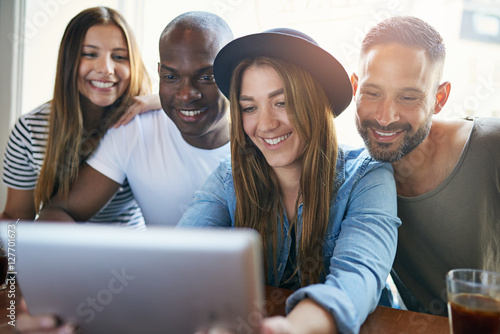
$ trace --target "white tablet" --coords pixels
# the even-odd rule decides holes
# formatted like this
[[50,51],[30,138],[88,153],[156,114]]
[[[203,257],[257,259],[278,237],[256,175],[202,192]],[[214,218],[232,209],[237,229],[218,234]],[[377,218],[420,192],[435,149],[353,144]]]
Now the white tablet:
[[[63,320],[78,324],[85,333],[192,333],[211,327],[222,326],[244,333],[251,333],[259,324],[262,314],[264,292],[260,240],[257,233],[251,230],[193,229],[186,230],[163,227],[151,227],[145,232],[132,231],[121,227],[98,224],[19,223],[15,229],[15,266],[18,281],[31,314],[56,314]],[[7,223],[1,223],[1,238],[7,243]]]

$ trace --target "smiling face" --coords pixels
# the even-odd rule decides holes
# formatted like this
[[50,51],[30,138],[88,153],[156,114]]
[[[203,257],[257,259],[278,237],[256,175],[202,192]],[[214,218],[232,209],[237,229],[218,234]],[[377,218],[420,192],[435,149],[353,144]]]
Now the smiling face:
[[439,77],[437,66],[431,63],[423,50],[409,47],[394,43],[394,44],[376,46],[369,50],[360,60],[360,67],[359,80],[353,81],[356,92],[357,115],[356,120],[358,130],[371,154],[376,160],[391,162],[397,161],[417,147],[428,135],[432,122],[432,116],[436,111],[436,96],[438,89],[437,84]]
[[117,99],[123,95],[130,82],[130,67],[128,49],[123,33],[116,25],[93,25],[86,33],[82,47],[78,75],[78,87],[80,94],[88,100],[93,105],[99,107],[107,107],[114,103]]
[[305,144],[294,130],[287,113],[285,102],[285,95],[283,83],[277,72],[270,65],[252,65],[243,72],[239,100],[244,132],[252,141],[262,153],[270,166],[275,170],[281,168],[301,168],[301,159]]
[[215,82],[213,72],[213,64],[216,54],[223,45],[222,38],[216,34],[208,31],[185,30],[175,28],[163,36],[160,43],[160,63],[158,68],[160,79],[160,88],[159,92],[162,106],[167,115],[176,125],[185,140],[193,146],[201,148],[212,148],[221,146],[229,141],[229,124],[226,115],[227,101],[219,90]]

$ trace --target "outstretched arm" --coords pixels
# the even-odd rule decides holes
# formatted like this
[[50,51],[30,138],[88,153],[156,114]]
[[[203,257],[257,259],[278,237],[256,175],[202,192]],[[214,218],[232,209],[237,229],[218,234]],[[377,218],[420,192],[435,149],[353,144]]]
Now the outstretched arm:
[[110,179],[88,165],[84,164],[80,170],[77,180],[72,185],[68,198],[66,199],[57,194],[41,211],[38,220],[43,221],[87,221],[93,216],[98,213],[100,209],[106,205],[119,188],[120,184]]

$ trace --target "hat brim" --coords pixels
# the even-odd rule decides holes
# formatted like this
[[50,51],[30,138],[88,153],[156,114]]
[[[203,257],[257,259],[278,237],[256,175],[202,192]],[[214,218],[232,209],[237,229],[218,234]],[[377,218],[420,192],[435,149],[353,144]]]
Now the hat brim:
[[333,113],[338,116],[347,108],[351,101],[353,95],[351,83],[348,75],[343,67],[332,55],[316,45],[302,38],[290,35],[278,33],[269,33],[265,32],[246,36],[233,40],[220,50],[214,61],[214,74],[216,83],[223,94],[229,98],[230,82],[234,68],[244,59],[262,56],[278,58],[289,62],[304,69],[311,74],[323,88],[332,106]]

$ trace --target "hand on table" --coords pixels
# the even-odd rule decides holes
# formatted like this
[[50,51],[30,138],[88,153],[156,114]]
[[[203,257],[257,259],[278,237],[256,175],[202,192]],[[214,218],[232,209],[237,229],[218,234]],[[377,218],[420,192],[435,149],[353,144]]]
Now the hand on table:
[[260,328],[260,334],[292,334],[292,327],[290,321],[286,317],[280,316],[276,316],[272,317],[266,318],[262,321]]
[[20,333],[29,334],[64,334],[79,333],[76,327],[72,325],[67,323],[61,324],[56,317],[51,315],[41,316],[33,316],[29,314],[25,302],[23,298],[20,303],[19,310],[19,314],[16,325],[16,332]]
[[288,317],[276,316],[263,319],[260,328],[260,334],[282,334],[305,333],[319,333],[338,334],[334,320],[331,315],[314,301],[306,298],[299,302],[287,316]]

